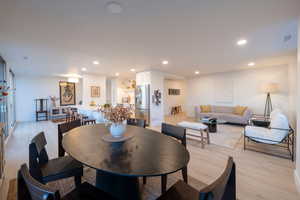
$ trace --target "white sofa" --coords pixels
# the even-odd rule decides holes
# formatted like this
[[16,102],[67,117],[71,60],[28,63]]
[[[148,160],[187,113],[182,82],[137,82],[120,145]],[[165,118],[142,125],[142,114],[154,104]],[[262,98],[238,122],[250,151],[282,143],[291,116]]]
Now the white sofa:
[[204,117],[211,117],[216,118],[220,120],[223,120],[230,123],[247,125],[252,115],[252,111],[249,108],[245,110],[244,114],[242,115],[238,115],[233,113],[235,107],[229,106],[216,106],[212,105],[211,108],[211,112],[207,113],[208,112],[201,112],[201,110],[200,106],[196,106],[196,108],[195,110],[197,119],[200,119]]

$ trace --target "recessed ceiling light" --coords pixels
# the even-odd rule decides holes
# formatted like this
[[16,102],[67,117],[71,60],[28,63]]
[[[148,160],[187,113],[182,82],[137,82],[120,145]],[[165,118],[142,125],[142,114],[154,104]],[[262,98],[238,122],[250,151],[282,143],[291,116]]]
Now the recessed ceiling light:
[[237,45],[242,46],[246,45],[248,42],[246,39],[241,39],[237,41]]
[[113,14],[118,14],[122,12],[123,11],[123,7],[122,6],[119,2],[111,1],[112,2],[108,2],[106,5],[106,7],[107,11]]
[[167,65],[169,62],[166,60],[162,61],[163,66],[164,65]]
[[199,71],[195,71],[195,73],[197,76],[200,72]]
[[114,75],[116,76],[119,76],[120,74],[118,72]]
[[82,71],[87,71],[87,68],[83,68],[85,67],[81,68]]
[[94,61],[93,62],[94,65],[99,65],[99,61],[96,60]]
[[129,70],[132,72],[134,72],[137,71],[133,68]]
[[255,66],[255,63],[254,62],[250,62],[249,64],[248,62],[248,66]]

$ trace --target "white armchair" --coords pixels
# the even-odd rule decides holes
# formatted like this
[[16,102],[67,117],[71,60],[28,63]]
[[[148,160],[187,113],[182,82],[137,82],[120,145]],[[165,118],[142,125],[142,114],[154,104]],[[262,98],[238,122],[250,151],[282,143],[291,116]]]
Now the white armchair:
[[279,146],[284,147],[289,151],[290,155],[290,157],[293,161],[294,157],[293,147],[294,143],[294,132],[292,128],[290,126],[287,117],[283,114],[277,110],[275,110],[271,113],[270,120],[270,126],[266,128],[265,127],[261,127],[249,125],[245,127],[244,134],[244,149],[246,150],[247,141],[251,140],[251,141],[259,143],[267,144],[271,145],[284,144]]

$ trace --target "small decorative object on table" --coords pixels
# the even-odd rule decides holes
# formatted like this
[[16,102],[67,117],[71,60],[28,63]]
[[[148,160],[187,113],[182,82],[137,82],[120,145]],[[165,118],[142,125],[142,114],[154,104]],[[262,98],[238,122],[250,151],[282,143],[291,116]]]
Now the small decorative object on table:
[[126,129],[126,124],[123,122],[126,120],[132,115],[132,113],[130,109],[126,107],[118,106],[114,106],[116,107],[104,107],[99,110],[103,113],[104,113],[104,117],[109,121],[111,122],[110,131],[112,137],[117,138],[121,138],[123,135]]

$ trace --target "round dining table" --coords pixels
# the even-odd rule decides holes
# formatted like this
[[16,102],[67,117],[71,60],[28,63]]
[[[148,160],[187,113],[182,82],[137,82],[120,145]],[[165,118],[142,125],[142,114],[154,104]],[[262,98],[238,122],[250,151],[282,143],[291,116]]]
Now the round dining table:
[[69,155],[84,165],[96,169],[96,186],[104,191],[109,193],[118,199],[138,200],[142,198],[139,192],[139,177],[164,176],[187,167],[190,158],[189,153],[186,148],[177,141],[170,137],[156,131],[139,127],[127,125],[125,135],[131,135],[130,139],[120,142],[109,142],[104,140],[104,136],[110,134],[109,127],[104,124],[94,124],[80,127],[73,129],[64,135],[62,143],[65,150]]

